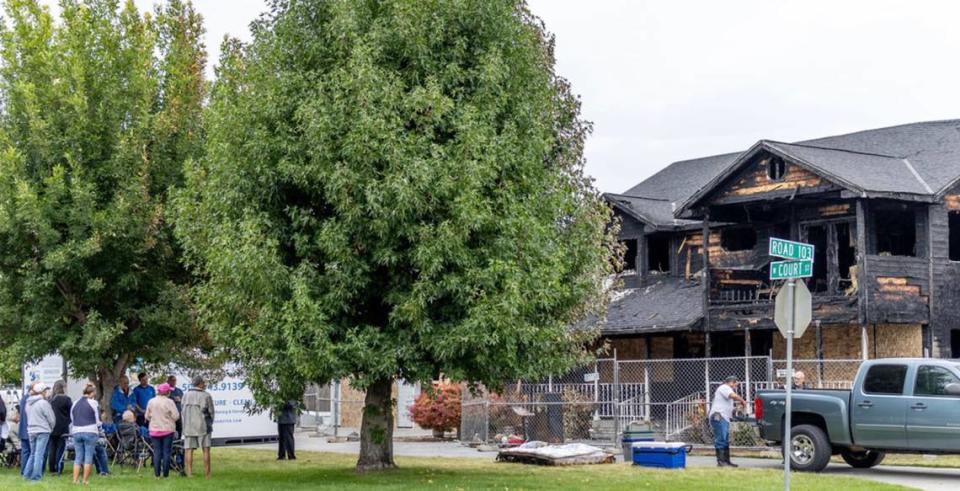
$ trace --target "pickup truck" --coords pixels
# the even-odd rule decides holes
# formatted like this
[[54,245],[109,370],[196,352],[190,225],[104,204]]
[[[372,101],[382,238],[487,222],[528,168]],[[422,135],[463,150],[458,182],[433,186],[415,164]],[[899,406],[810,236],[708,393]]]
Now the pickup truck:
[[[887,452],[937,454],[960,454],[960,360],[926,359],[881,359],[865,361],[860,367],[851,390],[795,390],[792,395],[790,458],[792,470],[819,472],[826,467],[832,455],[840,455],[847,464],[857,468],[868,468],[879,464]],[[754,402],[754,411],[761,437],[770,444],[783,447],[785,404],[785,392],[781,390],[764,390],[757,393]]]

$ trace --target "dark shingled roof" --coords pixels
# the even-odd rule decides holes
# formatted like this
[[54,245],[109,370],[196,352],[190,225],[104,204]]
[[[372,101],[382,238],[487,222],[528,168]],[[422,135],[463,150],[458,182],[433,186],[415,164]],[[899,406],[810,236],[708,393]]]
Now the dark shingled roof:
[[[677,213],[683,213],[723,182],[760,150],[780,154],[852,191],[866,196],[895,198],[911,195],[924,199],[931,199],[949,190],[960,178],[960,119],[907,124],[791,143],[762,140],[746,151],[735,155],[726,167],[707,177],[699,189],[690,192],[683,204],[677,206]],[[689,184],[685,181],[681,181],[681,188]],[[729,158],[728,154],[713,158]]]
[[654,283],[638,288],[633,288],[620,291],[609,306],[605,322],[601,324],[601,333],[608,336],[666,331],[693,328],[703,316],[702,301],[702,290],[699,284],[687,282],[679,278],[665,276],[653,278]]
[[657,229],[668,228],[672,229],[677,228],[698,227],[701,222],[697,220],[674,219],[674,203],[665,199],[655,199],[607,193],[605,195],[608,202],[634,218],[652,226]]
[[629,215],[656,228],[691,228],[699,225],[700,220],[683,220],[674,218],[675,209],[688,199],[692,194],[704,186],[737,158],[739,153],[728,154],[675,162],[621,194],[605,193],[607,200]]
[[741,153],[732,153],[675,162],[638,184],[623,193],[624,195],[664,200],[668,202],[677,202],[677,206],[706,184],[736,159]]

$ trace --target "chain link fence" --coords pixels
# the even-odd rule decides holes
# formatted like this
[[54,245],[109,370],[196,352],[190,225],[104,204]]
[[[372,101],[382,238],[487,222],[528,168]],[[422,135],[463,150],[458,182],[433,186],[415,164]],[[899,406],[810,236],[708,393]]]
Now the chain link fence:
[[[539,440],[554,443],[585,442],[597,445],[620,446],[620,435],[629,427],[648,429],[657,440],[678,441],[700,445],[711,445],[713,436],[707,420],[707,411],[714,392],[727,376],[735,375],[742,381],[736,391],[750,402],[758,390],[784,388],[785,361],[760,356],[751,357],[683,359],[621,360],[606,359],[578,368],[564,375],[533,382],[517,381],[506,384],[499,393],[484,391],[464,394],[461,418],[461,439],[487,443],[504,443],[510,440]],[[794,370],[805,372],[805,388],[849,389],[861,360],[794,360]],[[751,420],[753,408],[749,403],[740,416],[748,421],[735,421],[731,427],[731,446],[760,448],[763,444]]]

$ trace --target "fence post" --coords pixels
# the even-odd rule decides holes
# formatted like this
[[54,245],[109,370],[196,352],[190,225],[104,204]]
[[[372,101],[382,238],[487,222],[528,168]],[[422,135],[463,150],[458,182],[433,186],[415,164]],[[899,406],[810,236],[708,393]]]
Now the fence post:
[[710,358],[704,358],[704,366],[705,388],[705,397],[709,400],[710,394]]
[[484,420],[483,439],[484,443],[489,443],[489,407],[490,403],[488,399],[484,401]]
[[618,442],[621,428],[620,427],[620,396],[619,373],[619,362],[616,349],[615,349],[613,354],[614,358],[613,363],[613,387],[614,391],[613,398],[614,421],[613,444],[615,448]]
[[600,407],[599,402],[600,398],[599,391],[599,381],[600,377],[599,366],[598,361],[595,361],[593,375],[594,379],[593,383],[594,393],[594,420],[600,420]]
[[746,328],[744,334],[745,370],[746,395],[745,399],[749,402],[746,405],[746,414],[752,414],[753,408],[751,403],[752,399],[751,372],[752,358],[752,349],[751,334],[749,328]]
[[777,377],[775,371],[774,373],[772,354],[772,350],[771,348],[770,353],[767,357],[767,377],[771,385],[771,388],[776,386]]
[[651,385],[650,376],[650,362],[649,359],[644,361],[644,421],[651,421],[650,405],[651,403],[650,383]]
[[333,423],[333,434],[334,438],[338,437],[339,419],[339,409],[340,384],[339,380],[335,381],[332,389],[333,395],[332,399]]

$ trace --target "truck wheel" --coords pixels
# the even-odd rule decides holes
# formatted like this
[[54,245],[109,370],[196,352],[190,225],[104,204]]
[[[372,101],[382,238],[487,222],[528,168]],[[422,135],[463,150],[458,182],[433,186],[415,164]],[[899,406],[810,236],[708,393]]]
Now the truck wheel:
[[791,469],[807,472],[819,472],[827,466],[831,457],[832,450],[830,442],[823,430],[813,425],[799,425],[793,427],[791,433],[791,444],[790,449]]
[[885,452],[874,451],[852,452],[847,449],[841,450],[841,456],[846,463],[852,467],[857,468],[870,468],[880,464],[885,457]]

